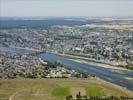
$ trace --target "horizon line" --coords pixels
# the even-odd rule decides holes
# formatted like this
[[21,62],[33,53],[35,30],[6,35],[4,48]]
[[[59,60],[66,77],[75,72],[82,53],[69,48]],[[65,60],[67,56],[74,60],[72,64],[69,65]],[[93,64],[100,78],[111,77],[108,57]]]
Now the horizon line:
[[133,15],[129,16],[0,16],[0,18],[5,18],[3,17],[10,18],[44,18],[48,17],[46,18],[50,17],[54,17],[52,18],[56,17],[60,17],[58,18],[65,17],[80,17],[78,18],[84,17],[88,17],[89,19],[89,17],[102,18],[107,18],[120,17],[118,18],[122,17],[120,18],[126,18],[133,17]]

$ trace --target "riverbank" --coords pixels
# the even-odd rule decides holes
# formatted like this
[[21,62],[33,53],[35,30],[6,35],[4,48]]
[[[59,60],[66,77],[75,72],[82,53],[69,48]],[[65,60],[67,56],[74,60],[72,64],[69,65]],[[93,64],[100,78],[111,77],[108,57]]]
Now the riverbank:
[[100,79],[94,78],[90,79],[86,78],[88,79],[81,78],[83,79],[77,78],[71,78],[65,79],[61,78],[57,79],[46,79],[42,78],[40,79],[0,79],[0,99],[7,100],[5,99],[14,100],[20,100],[18,99],[25,100],[61,100],[65,100],[65,97],[69,95],[73,95],[74,96],[79,92],[81,92],[81,95],[96,96],[119,96],[117,97],[121,96],[132,97],[132,91],[126,90],[126,89],[110,83],[104,81]]
[[14,48],[24,50],[34,52],[42,52],[42,50],[40,50],[32,48],[24,47],[25,48],[21,47],[11,46],[9,47]]
[[108,64],[107,64],[100,62],[99,63],[95,60],[88,58],[74,55],[67,54],[59,53],[53,53],[61,56],[63,56],[68,57],[72,60],[77,62],[84,63],[97,66],[101,67],[108,68],[119,71],[122,70],[130,70],[125,68],[115,66]]

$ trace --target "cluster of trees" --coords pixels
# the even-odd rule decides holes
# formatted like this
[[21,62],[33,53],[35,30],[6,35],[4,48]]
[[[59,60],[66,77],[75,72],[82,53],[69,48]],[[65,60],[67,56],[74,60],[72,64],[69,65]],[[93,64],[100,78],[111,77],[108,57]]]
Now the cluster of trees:
[[128,69],[133,70],[133,65],[117,65],[117,67],[120,67]]
[[26,78],[38,78],[39,77],[44,78],[47,74],[48,72],[46,71],[50,69],[48,68],[55,68],[59,66],[59,67],[63,67],[63,64],[62,64],[58,62],[48,62],[47,60],[47,65],[43,65],[43,67],[33,68],[31,72],[25,75]]
[[59,62],[51,62],[47,61],[47,65],[45,66],[55,68],[58,66],[63,67],[65,66]]
[[110,96],[82,96],[80,93],[80,92],[76,95],[76,99],[73,99],[73,96],[72,95],[68,96],[66,96],[66,100],[129,100],[133,100],[133,98],[132,97],[128,97],[120,96],[122,97]]

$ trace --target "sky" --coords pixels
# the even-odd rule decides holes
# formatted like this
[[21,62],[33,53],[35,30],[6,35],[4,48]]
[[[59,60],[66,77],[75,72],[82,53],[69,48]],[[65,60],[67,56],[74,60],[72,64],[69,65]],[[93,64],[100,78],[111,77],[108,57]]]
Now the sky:
[[106,17],[119,16],[117,17],[125,16],[123,17],[133,16],[133,0],[0,0],[0,17],[5,17],[3,16],[10,17],[14,17],[12,16],[19,17],[27,17],[34,16],[32,17],[43,16],[82,16],[99,17]]

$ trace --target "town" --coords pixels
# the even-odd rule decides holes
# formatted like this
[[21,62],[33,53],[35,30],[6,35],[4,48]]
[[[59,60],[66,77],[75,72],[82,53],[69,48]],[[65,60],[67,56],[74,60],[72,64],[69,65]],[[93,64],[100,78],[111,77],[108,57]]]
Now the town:
[[133,29],[132,23],[118,22],[115,23],[111,22],[112,23],[108,23],[105,27],[105,23],[98,24],[74,25],[55,25],[47,26],[47,28],[14,28],[0,29],[0,44],[11,47],[16,47],[30,49],[44,51],[58,53],[63,53],[82,56],[93,59],[98,61],[117,66],[118,67],[123,67],[129,69],[133,69],[133,44],[132,46],[133,38],[133,32],[132,27]]
[[0,62],[0,78],[17,78],[21,77],[26,78],[73,78],[71,77],[80,78],[88,78],[89,76],[88,74],[82,73],[77,70],[67,68],[63,65],[58,62],[54,62],[54,63],[46,61],[41,60],[41,59],[34,56],[20,55],[20,54],[5,52],[0,52],[0,57],[1,55]]

